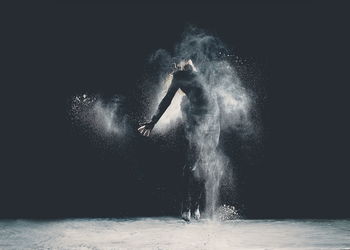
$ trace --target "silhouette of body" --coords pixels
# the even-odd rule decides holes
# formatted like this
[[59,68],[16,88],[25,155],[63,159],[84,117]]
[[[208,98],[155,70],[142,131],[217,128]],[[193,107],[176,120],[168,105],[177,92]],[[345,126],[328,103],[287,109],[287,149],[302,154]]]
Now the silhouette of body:
[[143,126],[139,128],[141,134],[148,136],[155,125],[169,106],[176,92],[180,89],[187,95],[182,99],[181,108],[184,120],[185,134],[188,141],[188,150],[186,164],[183,170],[184,180],[183,187],[182,217],[185,221],[189,221],[192,213],[197,220],[200,217],[199,208],[200,201],[203,193],[205,183],[203,178],[205,169],[202,165],[208,164],[201,161],[206,157],[200,157],[204,153],[202,149],[205,142],[216,146],[219,136],[219,127],[214,120],[218,121],[216,103],[213,99],[209,90],[204,85],[200,75],[195,71],[191,65],[185,65],[182,70],[176,71],[173,75],[173,80],[165,96],[160,103],[156,112],[150,122],[142,124]]

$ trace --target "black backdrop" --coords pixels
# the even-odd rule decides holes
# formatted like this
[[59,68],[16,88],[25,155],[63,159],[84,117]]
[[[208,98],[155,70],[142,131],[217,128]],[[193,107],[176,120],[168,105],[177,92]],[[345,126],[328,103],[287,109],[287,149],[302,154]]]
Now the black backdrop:
[[[21,65],[21,70],[15,70],[14,91],[3,92],[8,107],[3,115],[7,128],[4,132],[4,146],[1,168],[1,217],[101,217],[177,215],[180,201],[181,170],[185,152],[181,127],[174,134],[178,137],[145,139],[135,133],[123,140],[105,142],[83,131],[69,120],[69,99],[77,93],[100,93],[107,98],[115,94],[124,96],[127,100],[126,109],[130,114],[130,120],[135,128],[142,115],[140,83],[145,75],[147,58],[158,48],[172,49],[187,24],[194,24],[219,36],[238,55],[247,61],[240,69],[241,77],[258,95],[262,132],[259,141],[249,148],[234,134],[228,134],[222,139],[228,153],[235,161],[237,180],[236,194],[228,200],[235,204],[247,218],[315,217],[319,218],[348,217],[350,209],[348,198],[349,185],[347,151],[348,126],[344,118],[348,115],[346,90],[348,66],[346,34],[347,19],[344,6],[324,4],[263,4],[207,5],[197,4],[160,5],[57,4],[48,11],[54,21],[38,32],[32,33],[27,18],[16,20],[21,25],[28,25],[23,41],[34,40],[36,47],[24,46],[23,51],[31,51],[31,58]],[[15,49],[21,45],[13,43]]]

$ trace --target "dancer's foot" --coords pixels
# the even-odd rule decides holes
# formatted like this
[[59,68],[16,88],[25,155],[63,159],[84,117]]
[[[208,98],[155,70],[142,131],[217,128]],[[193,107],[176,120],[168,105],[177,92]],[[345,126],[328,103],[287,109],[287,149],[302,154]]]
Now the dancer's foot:
[[194,212],[194,218],[197,220],[201,219],[200,218],[200,211],[198,206]]
[[184,211],[181,216],[183,220],[185,220],[187,222],[191,221],[190,220],[191,214],[190,210],[186,211]]

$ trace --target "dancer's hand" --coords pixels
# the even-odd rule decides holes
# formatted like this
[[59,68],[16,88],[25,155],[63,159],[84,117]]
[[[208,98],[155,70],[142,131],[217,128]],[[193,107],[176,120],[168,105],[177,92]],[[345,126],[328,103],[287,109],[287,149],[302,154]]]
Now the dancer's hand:
[[139,129],[138,127],[138,131],[139,131],[141,135],[145,136],[149,136],[155,124],[152,122],[148,122],[146,123],[141,123]]

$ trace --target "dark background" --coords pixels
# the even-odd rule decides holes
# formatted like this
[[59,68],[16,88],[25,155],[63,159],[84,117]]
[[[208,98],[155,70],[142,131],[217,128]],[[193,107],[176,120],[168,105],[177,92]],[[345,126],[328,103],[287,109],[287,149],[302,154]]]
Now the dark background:
[[[125,108],[130,114],[130,123],[136,128],[143,115],[141,82],[151,74],[146,67],[147,60],[154,51],[160,48],[171,50],[188,24],[193,24],[218,36],[246,63],[237,69],[245,84],[257,94],[261,133],[255,141],[246,142],[233,133],[226,134],[222,141],[228,154],[235,162],[236,194],[228,195],[228,202],[235,205],[246,218],[342,218],[350,216],[348,143],[348,100],[346,88],[348,84],[348,19],[345,6],[337,4],[226,4],[126,5],[92,4],[80,5],[59,3],[45,12],[55,20],[36,32],[34,24],[28,24],[28,18],[9,19],[6,24],[14,35],[18,31],[10,27],[13,21],[23,27],[24,34],[8,48],[23,51],[12,58],[17,64],[10,82],[12,91],[4,90],[5,110],[2,121],[7,127],[3,131],[3,154],[0,172],[1,217],[105,217],[178,215],[180,200],[181,172],[185,153],[183,134],[180,127],[170,139],[162,138],[145,139],[133,133],[127,138],[107,142],[82,130],[69,119],[69,100],[73,95],[83,93],[100,93],[107,99],[115,94],[124,96],[127,100]],[[49,19],[37,19],[42,24]],[[31,13],[31,18],[38,18]]]

